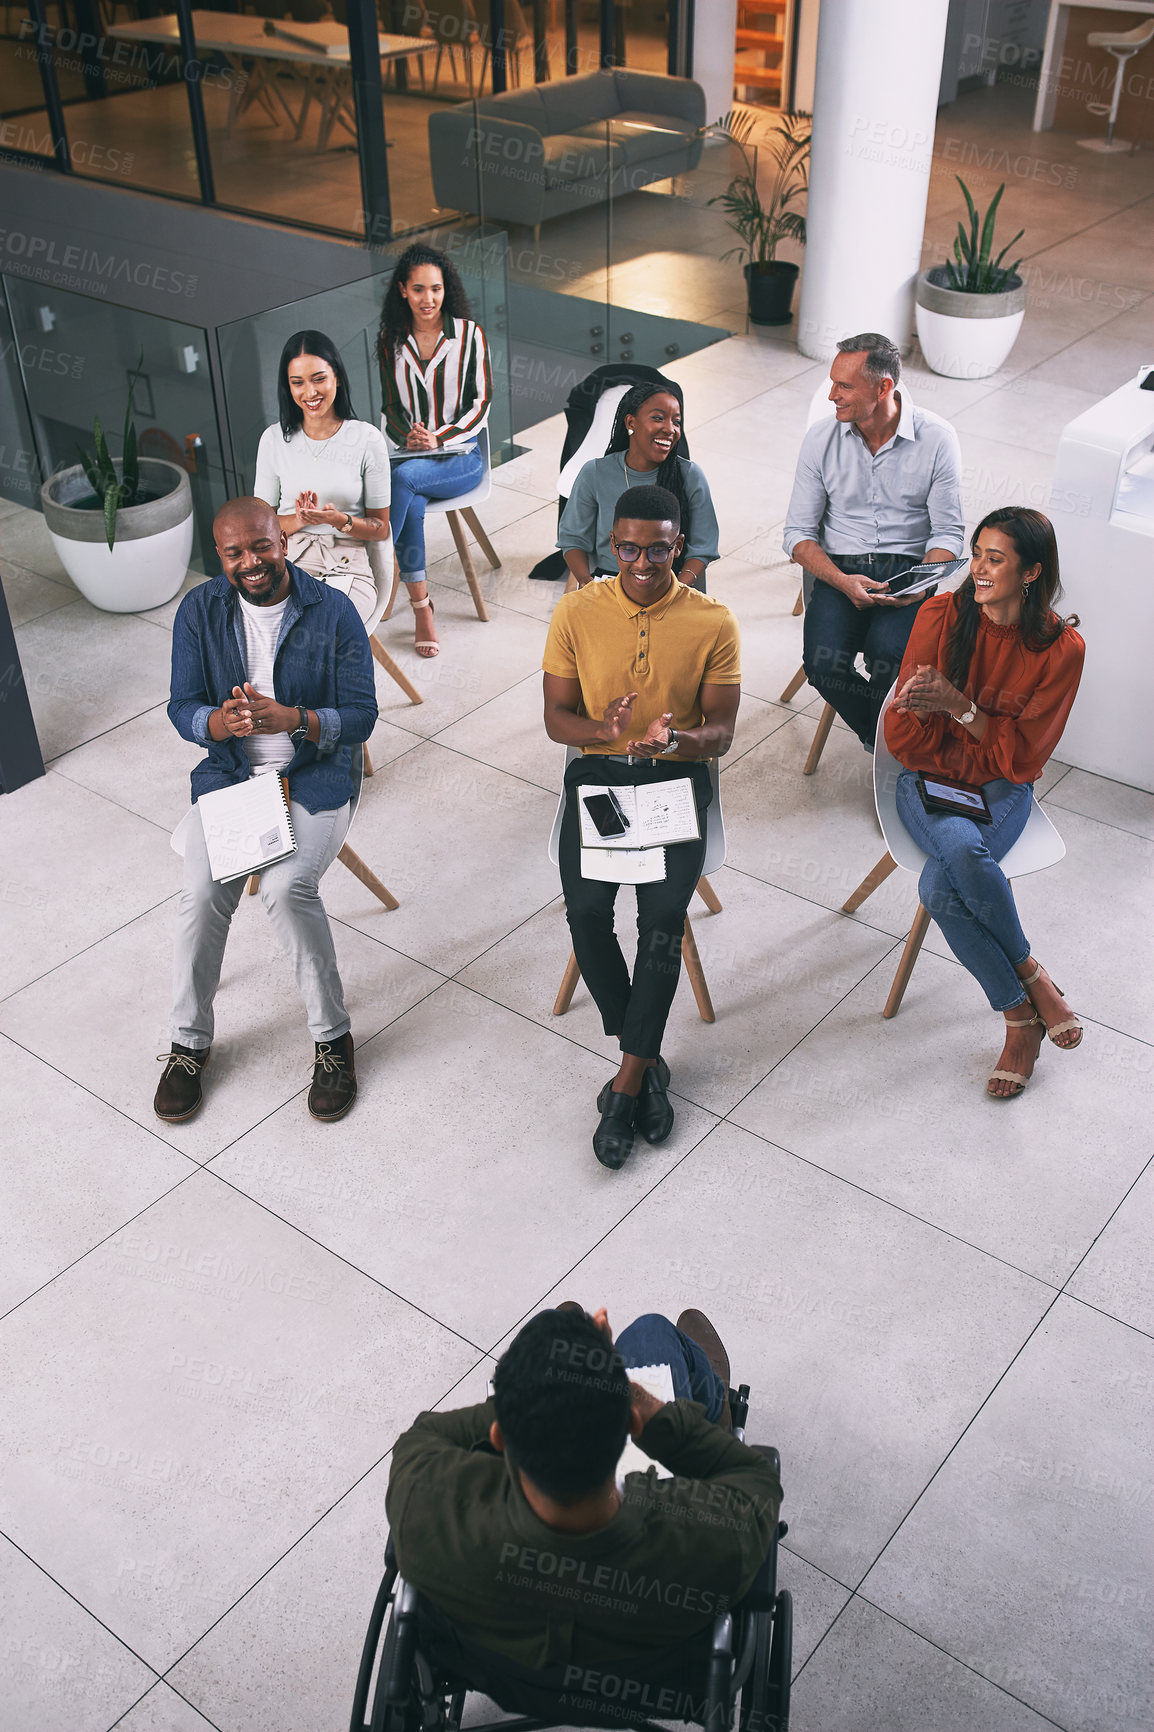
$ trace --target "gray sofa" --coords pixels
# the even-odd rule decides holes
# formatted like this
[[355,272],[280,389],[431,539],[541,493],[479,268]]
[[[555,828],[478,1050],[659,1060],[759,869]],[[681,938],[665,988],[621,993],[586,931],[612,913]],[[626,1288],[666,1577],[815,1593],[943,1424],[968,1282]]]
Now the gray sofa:
[[481,216],[484,220],[536,226],[550,217],[580,210],[696,167],[703,149],[699,129],[705,125],[705,95],[693,80],[615,68],[522,88],[430,115],[428,126],[434,195],[438,206]]

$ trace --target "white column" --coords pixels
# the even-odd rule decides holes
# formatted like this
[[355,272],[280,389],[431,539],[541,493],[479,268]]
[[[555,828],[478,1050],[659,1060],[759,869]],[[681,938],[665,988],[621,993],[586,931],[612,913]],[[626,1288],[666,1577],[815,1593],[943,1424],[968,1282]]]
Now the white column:
[[733,108],[737,0],[703,0],[694,8],[693,78],[705,91],[707,123],[716,122]]
[[822,361],[832,357],[837,340],[861,331],[881,331],[905,351],[912,333],[914,284],[920,261],[949,0],[822,0],[819,28],[806,249],[798,325],[798,346],[803,354]]

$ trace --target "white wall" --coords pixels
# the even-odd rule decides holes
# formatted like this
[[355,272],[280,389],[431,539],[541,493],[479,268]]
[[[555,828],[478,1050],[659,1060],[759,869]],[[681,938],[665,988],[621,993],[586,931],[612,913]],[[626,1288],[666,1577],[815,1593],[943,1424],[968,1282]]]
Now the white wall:
[[733,103],[737,0],[699,0],[694,10],[695,32],[693,51],[693,78],[705,90],[707,122],[715,122],[731,110]]

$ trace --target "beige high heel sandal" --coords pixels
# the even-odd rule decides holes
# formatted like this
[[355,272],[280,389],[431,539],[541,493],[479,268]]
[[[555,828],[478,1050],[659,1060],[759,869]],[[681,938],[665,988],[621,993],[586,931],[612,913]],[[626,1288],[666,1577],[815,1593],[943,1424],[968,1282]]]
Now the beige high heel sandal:
[[[1083,1036],[1083,1027],[1076,1016],[1052,1025],[1044,1024],[1048,1039],[1061,1050],[1074,1050],[1080,1043]],[[1041,964],[1036,964],[1033,974],[1027,978],[1019,977],[1023,986],[1028,990],[1045,972]],[[1072,1030],[1077,1030],[1077,1039],[1065,1044],[1058,1040],[1057,1036]],[[1051,985],[1061,998],[1065,996],[1048,975]],[[1038,1020],[1043,1021],[1039,1014]]]
[[[1031,1078],[1021,1073],[1016,1073],[1001,1069],[995,1069],[988,1078],[986,1091],[988,1097],[997,1100],[1006,1100],[1018,1098],[1024,1091]],[[1026,1019],[1005,1019],[1005,1027],[1010,1028],[1027,1027],[1042,1022],[1035,1012]],[[1019,1085],[1006,1095],[995,1093],[990,1085],[999,1079]]]
[[[440,644],[434,640],[422,640],[418,638],[415,642],[414,646],[418,654],[425,659],[432,659],[440,653]],[[415,614],[419,611],[427,609],[435,614],[435,608],[431,597],[426,594],[425,598],[416,601],[410,594],[410,605]]]

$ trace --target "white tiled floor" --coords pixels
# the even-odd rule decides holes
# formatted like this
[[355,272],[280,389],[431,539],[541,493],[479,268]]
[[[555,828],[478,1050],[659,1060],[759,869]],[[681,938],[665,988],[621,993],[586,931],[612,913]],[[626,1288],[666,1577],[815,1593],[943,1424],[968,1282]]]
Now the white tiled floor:
[[[1044,1051],[1031,1091],[1011,1108],[983,1098],[999,1022],[933,934],[896,1020],[879,1016],[915,900],[912,880],[897,874],[850,920],[838,906],[880,853],[865,755],[839,727],[814,778],[799,775],[815,722],[813,692],[779,703],[800,656],[796,577],[777,546],[796,444],[819,372],[780,335],[738,339],[680,362],[695,456],[714,479],[726,554],[710,580],[743,624],[746,699],[723,782],[730,857],[715,881],[724,912],[694,919],[719,1018],[703,1026],[683,986],[668,1033],[679,1119],[671,1142],[606,1173],[588,1147],[611,1050],[583,988],[563,1022],[549,1015],[568,947],[555,874],[544,856],[561,758],[540,731],[537,664],[556,588],[525,580],[550,543],[560,422],[535,429],[483,512],[505,564],[485,577],[492,623],[477,623],[442,521],[432,526],[442,657],[417,664],[407,611],[382,631],[426,695],[413,709],[387,679],[355,845],[402,900],[390,915],[338,865],[324,885],[358,1040],[361,1101],[338,1129],[306,1117],[310,1044],[288,976],[256,903],[241,904],[226,963],[206,1108],[188,1127],[161,1127],[150,1106],[165,1031],[176,864],[167,842],[194,755],[164,718],[170,609],[146,619],[99,615],[71,591],[32,515],[0,509],[5,578],[49,762],[48,776],[3,801],[0,1108],[7,1136],[2,1346],[18,1396],[0,1419],[9,1457],[1,1515],[10,1732],[333,1732],[343,1726],[382,1549],[388,1449],[419,1407],[473,1399],[498,1348],[527,1313],[565,1294],[629,1314],[699,1303],[713,1315],[754,1395],[751,1434],[781,1447],[790,1527],[781,1576],[797,1597],[794,1724],[802,1732],[1140,1732],[1153,1718],[1146,1663],[1151,1486],[1142,1426],[1151,1391],[1150,1148],[1154,1030],[1148,927],[1154,798],[1053,763],[1042,789],[1069,851],[1061,865],[1020,886],[1026,928],[1088,1022],[1079,1052]],[[1152,293],[1130,159],[1086,160],[1051,134],[1045,148],[1077,172],[1077,186],[1034,194],[1051,274],[1002,376],[964,385],[909,367],[912,391],[956,416],[969,472],[969,515],[1007,496],[1045,505],[1056,427],[1144,359]],[[1104,318],[1096,281],[1126,304]],[[950,202],[935,179],[930,224]]]

